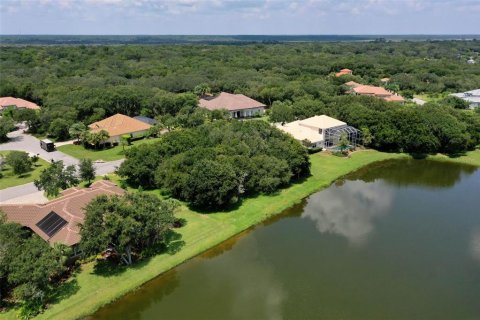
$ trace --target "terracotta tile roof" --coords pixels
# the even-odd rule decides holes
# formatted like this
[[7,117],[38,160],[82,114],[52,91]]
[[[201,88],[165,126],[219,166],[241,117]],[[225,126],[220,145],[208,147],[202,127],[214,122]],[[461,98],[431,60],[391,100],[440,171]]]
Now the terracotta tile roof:
[[29,109],[38,110],[40,109],[40,106],[32,102],[23,99],[11,97],[0,97],[0,110],[6,107],[11,106],[15,106],[18,108],[25,108]]
[[231,111],[265,107],[265,105],[261,103],[242,94],[232,94],[224,92],[221,92],[218,96],[214,97],[206,97],[199,100],[199,106],[211,110],[225,109]]
[[142,131],[149,129],[152,126],[139,120],[120,114],[115,114],[115,115],[94,123],[90,124],[89,127],[92,132],[97,132],[101,130],[107,131],[111,137]]
[[360,95],[373,96],[377,97],[382,98],[387,101],[403,102],[404,100],[403,96],[393,94],[393,93],[381,87],[378,87],[366,85],[359,85],[361,86],[354,87],[352,88],[352,92],[357,94]]
[[385,100],[388,101],[400,102],[404,102],[405,100],[402,96],[398,95],[391,95],[390,97],[386,97]]
[[336,73],[335,76],[338,77],[349,74],[352,74],[353,72],[352,70],[348,69],[343,69],[341,70],[339,71],[341,72]]
[[[6,214],[7,220],[18,223],[29,228],[49,243],[59,242],[71,246],[76,244],[80,241],[79,226],[84,220],[84,214],[83,210],[87,204],[100,195],[121,195],[125,191],[111,182],[102,180],[94,183],[88,188],[73,188],[65,190],[60,198],[54,200],[42,205],[35,204],[15,205],[0,205],[0,209]],[[50,237],[36,225],[36,224],[53,211],[68,223]]]
[[361,95],[367,95],[384,96],[388,96],[393,95],[388,91],[384,89],[384,88],[366,85],[362,85],[354,88],[353,89],[354,92]]

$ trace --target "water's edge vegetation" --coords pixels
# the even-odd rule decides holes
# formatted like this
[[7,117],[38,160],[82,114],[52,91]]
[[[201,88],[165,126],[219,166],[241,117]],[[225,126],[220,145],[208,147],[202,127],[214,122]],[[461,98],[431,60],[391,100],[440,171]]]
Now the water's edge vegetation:
[[[327,187],[332,183],[343,176],[375,162],[394,159],[408,159],[410,155],[397,153],[385,153],[369,150],[354,152],[350,158],[341,158],[322,153],[311,155],[311,176],[303,181],[283,190],[272,196],[261,195],[244,201],[241,206],[228,212],[201,214],[194,212],[183,206],[177,216],[188,221],[187,225],[179,230],[182,238],[178,240],[179,250],[172,254],[165,253],[142,262],[130,268],[113,272],[96,267],[91,263],[84,265],[79,273],[67,282],[59,289],[57,302],[53,303],[38,319],[76,319],[90,315],[103,306],[134,290],[150,280],[209,249],[271,217],[280,213],[312,194]],[[427,158],[437,161],[446,161],[467,164],[480,167],[480,149],[455,158],[439,155],[431,156]],[[15,309],[3,315],[6,319],[15,318]]]

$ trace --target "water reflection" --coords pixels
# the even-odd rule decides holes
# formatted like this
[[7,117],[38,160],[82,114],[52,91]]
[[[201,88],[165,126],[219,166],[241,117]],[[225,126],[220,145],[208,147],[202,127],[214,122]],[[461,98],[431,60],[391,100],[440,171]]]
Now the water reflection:
[[368,183],[361,181],[350,181],[349,183],[338,186],[333,186],[323,191],[312,196],[308,199],[306,207],[302,215],[303,218],[308,218],[315,222],[317,229],[322,233],[328,233],[340,235],[346,237],[351,244],[358,246],[364,245],[374,228],[374,220],[387,213],[393,200],[393,191],[382,182],[372,183]]
[[[267,319],[276,320],[283,319],[282,314],[282,305],[287,297],[287,293],[282,284],[274,272],[273,266],[263,261],[258,249],[256,237],[250,236],[237,243],[235,254],[220,257],[221,263],[215,263],[204,265],[204,282],[215,290],[226,291],[230,294],[229,300],[231,301],[229,319],[255,319],[258,315],[262,315],[261,319]],[[224,290],[227,288],[231,290]]]
[[480,263],[480,227],[478,228],[476,228],[473,233],[471,239],[471,252],[474,259]]
[[426,187],[434,189],[441,188],[448,188],[453,186],[460,181],[463,175],[471,175],[478,169],[473,166],[457,164],[453,165],[450,163],[426,160],[412,160],[390,160],[379,162],[363,168],[347,176],[347,180],[360,180],[370,182],[378,180],[382,180],[393,186],[415,186]]
[[[166,297],[173,293],[180,284],[180,280],[175,269],[173,269],[156,278],[142,286],[137,290],[126,295],[120,299],[121,303],[120,305],[114,308],[102,308],[93,316],[87,318],[88,320],[95,319],[141,319],[143,311],[150,308],[161,301]],[[135,306],[135,308],[131,308],[128,306]],[[113,303],[118,305],[118,302]]]

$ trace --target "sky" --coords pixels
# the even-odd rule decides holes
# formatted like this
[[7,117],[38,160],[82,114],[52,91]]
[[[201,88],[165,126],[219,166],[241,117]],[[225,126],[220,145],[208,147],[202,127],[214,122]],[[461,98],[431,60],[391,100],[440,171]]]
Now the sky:
[[199,34],[203,35],[222,34],[226,35],[235,34],[480,34],[480,0],[300,0],[296,1],[274,0],[135,0],[0,0],[0,34],[59,34],[110,35],[115,34],[126,35],[141,34],[150,35],[160,34]]

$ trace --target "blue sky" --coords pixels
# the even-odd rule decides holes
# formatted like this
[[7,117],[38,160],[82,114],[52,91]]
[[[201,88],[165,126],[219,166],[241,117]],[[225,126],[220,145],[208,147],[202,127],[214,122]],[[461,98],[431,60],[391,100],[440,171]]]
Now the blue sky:
[[480,0],[303,0],[295,1],[273,0],[233,0],[227,1],[215,0],[23,0],[0,0],[0,34],[480,34]]

